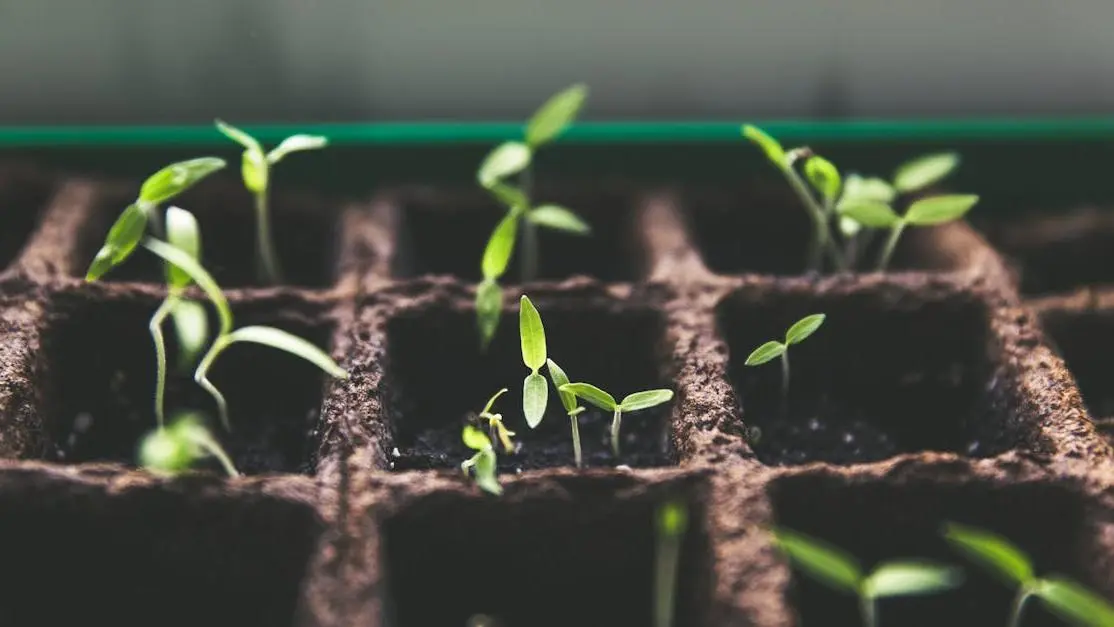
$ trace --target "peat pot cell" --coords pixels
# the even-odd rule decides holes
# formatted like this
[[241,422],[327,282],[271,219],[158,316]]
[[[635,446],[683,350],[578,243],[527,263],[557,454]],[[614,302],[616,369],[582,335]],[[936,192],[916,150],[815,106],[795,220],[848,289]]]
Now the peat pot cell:
[[[689,228],[706,267],[713,272],[724,276],[750,273],[789,276],[804,274],[808,247],[812,234],[812,226],[805,209],[791,192],[771,189],[768,185],[754,184],[738,192],[703,191],[686,194],[684,202],[687,207]],[[905,230],[892,259],[889,269],[902,270],[949,270],[947,261],[930,254],[934,247],[928,241],[938,236],[935,228],[910,228]],[[884,237],[878,232],[864,250],[860,267],[872,270],[877,260]]]
[[152,489],[111,496],[85,488],[49,486],[47,493],[39,488],[0,495],[0,549],[4,553],[5,585],[0,588],[0,624],[27,627],[66,625],[109,625],[119,627],[207,625],[237,627],[293,625],[301,583],[318,531],[318,521],[309,507],[267,499],[236,502],[225,496],[200,500]]
[[[899,559],[923,559],[963,567],[966,580],[960,588],[932,596],[883,599],[878,605],[878,624],[908,627],[952,625],[1006,625],[1014,590],[957,552],[941,536],[942,528],[948,521],[986,529],[1003,536],[1027,552],[1040,575],[1056,573],[1067,575],[1108,594],[1109,574],[1092,572],[1093,554],[1082,498],[1074,492],[1048,484],[989,485],[981,480],[958,479],[944,483],[922,480],[897,483],[867,483],[851,486],[829,476],[807,475],[776,480],[770,489],[777,526],[797,531],[834,545],[855,557],[866,572],[883,562]],[[855,598],[837,593],[794,568],[789,598],[804,626],[860,627],[862,623]],[[1024,626],[1063,625],[1049,615],[1037,601],[1026,605]]]
[[1079,287],[1114,283],[1114,210],[1085,209],[1061,215],[1032,216],[1005,223],[993,223],[982,225],[988,239],[1008,257],[1019,273],[1021,291],[1026,294],[1041,294],[1063,292]]
[[48,179],[22,169],[0,169],[0,215],[4,216],[0,222],[0,270],[6,269],[19,255],[38,224],[43,209],[49,201],[54,188]]
[[[429,309],[395,317],[388,326],[388,413],[398,453],[392,460],[394,469],[456,468],[473,453],[461,442],[462,427],[501,387],[509,390],[495,404],[522,447],[513,455],[499,449],[499,469],[503,471],[574,465],[570,423],[544,367],[541,372],[549,384],[549,400],[543,421],[535,430],[526,426],[522,410],[522,381],[529,372],[522,362],[516,311],[505,312],[498,335],[485,353],[479,349],[473,309]],[[588,381],[621,398],[630,392],[669,386],[660,373],[658,346],[662,336],[661,320],[648,309],[556,308],[536,302],[544,322],[550,357],[575,381]],[[584,465],[648,467],[674,463],[666,434],[673,403],[622,416],[621,458],[612,456],[609,437],[611,414],[589,407],[579,418]]]
[[[425,275],[449,275],[475,282],[482,278],[480,270],[483,252],[494,229],[507,211],[493,201],[470,193],[458,196],[408,197],[402,199],[398,251],[392,269],[395,276],[407,278]],[[577,275],[585,275],[605,281],[627,281],[635,279],[640,265],[635,244],[633,213],[630,199],[612,193],[581,194],[544,200],[556,202],[573,210],[591,226],[592,232],[586,236],[550,229],[538,228],[538,280],[558,280]],[[521,276],[522,234],[520,231],[503,283],[519,283]]]
[[[202,263],[222,288],[262,286],[257,268],[257,222],[253,199],[246,191],[218,186],[214,189],[202,182],[200,190],[188,192],[171,203],[193,212],[199,222],[202,238]],[[338,245],[338,209],[304,196],[285,196],[279,192],[270,196],[271,228],[284,284],[310,288],[330,288],[335,280]],[[145,250],[139,250],[123,264],[107,275],[105,280],[136,282],[164,282],[163,265],[159,259]],[[128,201],[121,198],[119,204],[102,208],[115,218]],[[88,252],[91,260],[95,249]],[[99,246],[103,238],[94,245]]]
[[[52,457],[65,462],[111,461],[134,465],[137,443],[156,423],[153,409],[156,373],[155,353],[147,325],[157,301],[89,304],[56,312],[45,337],[45,357],[48,373],[43,395],[47,424],[56,447]],[[171,417],[175,409],[198,409],[210,416],[210,426],[242,473],[312,472],[315,435],[323,390],[323,374],[308,362],[272,348],[250,343],[236,343],[219,356],[208,377],[227,398],[232,432],[227,432],[219,424],[213,399],[192,380],[192,368],[180,369],[172,323],[163,326],[168,348],[167,417]],[[329,326],[294,322],[274,313],[266,316],[237,316],[236,325],[268,324],[296,334],[325,348]]]
[[1114,369],[1114,311],[1058,311],[1045,313],[1042,317],[1042,322],[1053,345],[1065,361],[1068,368],[1075,378],[1089,413],[1095,418],[1114,418],[1114,383],[1109,375]]
[[[981,439],[975,434],[1000,433],[985,424],[1007,421],[1006,411],[995,410],[987,390],[991,369],[985,308],[979,301],[960,292],[941,300],[921,300],[911,292],[894,302],[877,293],[815,296],[761,292],[738,292],[719,305],[718,324],[729,345],[729,374],[741,404],[743,423],[761,430],[753,448],[760,460],[773,466],[823,461],[844,464],[881,460],[900,453],[930,450],[989,456],[1008,448],[1009,442]],[[783,378],[779,360],[748,367],[744,363],[753,350],[768,340],[782,340],[789,325],[812,313],[826,313],[826,321],[813,335],[789,348],[790,377],[787,395],[783,394]]]
[[[657,502],[647,494],[620,493],[606,485],[584,484],[556,493],[532,494],[512,502],[459,493],[429,496],[407,505],[381,522],[381,541],[387,591],[385,624],[407,627],[466,625],[472,615],[483,614],[494,618],[501,627],[591,625],[643,627],[652,623],[656,542],[653,518]],[[676,615],[686,627],[700,627],[710,599],[710,551],[701,508],[689,506],[690,516],[677,570]]]

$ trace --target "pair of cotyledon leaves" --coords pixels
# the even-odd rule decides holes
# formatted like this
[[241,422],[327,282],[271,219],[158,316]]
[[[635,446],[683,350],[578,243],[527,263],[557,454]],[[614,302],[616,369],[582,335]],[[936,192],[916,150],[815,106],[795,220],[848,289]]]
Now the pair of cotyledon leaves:
[[757,366],[768,362],[785,354],[789,345],[800,343],[817,331],[826,319],[826,314],[813,314],[803,318],[792,325],[786,333],[785,342],[775,341],[768,341],[757,348],[746,358],[745,365],[750,366]]
[[471,424],[465,426],[462,435],[463,442],[471,449],[477,451],[473,457],[465,461],[461,466],[466,472],[470,469],[474,472],[476,484],[482,489],[494,495],[501,495],[503,490],[498,482],[496,474],[497,458],[491,439],[480,429]]

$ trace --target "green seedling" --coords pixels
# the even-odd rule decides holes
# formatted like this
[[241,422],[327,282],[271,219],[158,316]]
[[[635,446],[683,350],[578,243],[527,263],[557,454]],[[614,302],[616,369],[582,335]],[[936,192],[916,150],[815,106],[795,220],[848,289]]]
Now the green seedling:
[[468,448],[477,451],[473,456],[461,464],[462,471],[467,475],[471,469],[477,486],[493,495],[501,495],[503,491],[496,478],[497,457],[492,442],[483,431],[471,425],[465,425],[462,436],[463,441]]
[[520,297],[520,334],[521,350],[524,363],[530,371],[523,383],[523,409],[526,422],[531,429],[536,428],[543,418],[548,401],[548,385],[538,370],[547,363],[546,339],[543,325],[537,310],[526,295]]
[[583,463],[580,437],[579,432],[579,415],[586,409],[576,403],[576,394],[560,390],[562,387],[570,382],[565,372],[551,359],[547,359],[547,368],[554,388],[558,390],[558,394],[564,408],[570,420],[575,463],[578,468],[582,467]]
[[864,627],[874,627],[878,624],[876,603],[880,598],[934,594],[958,587],[963,581],[962,571],[955,567],[939,565],[924,561],[893,561],[880,564],[867,575],[854,558],[837,548],[803,534],[785,529],[774,531],[776,544],[790,560],[808,575],[835,590],[858,597]]
[[317,366],[334,378],[346,379],[349,375],[325,353],[311,343],[283,330],[267,326],[248,326],[234,329],[232,313],[226,298],[218,285],[200,263],[187,253],[165,242],[146,237],[142,244],[145,248],[182,271],[203,290],[216,309],[219,321],[219,329],[216,337],[200,361],[194,373],[194,380],[212,396],[217,406],[220,419],[225,429],[230,429],[226,399],[208,378],[208,373],[221,353],[232,345],[239,342],[257,343],[281,350],[302,358]]
[[1114,627],[1114,607],[1107,601],[1078,583],[1059,575],[1037,577],[1032,561],[1023,551],[1001,536],[979,528],[951,523],[944,528],[944,538],[958,551],[1006,584],[1017,588],[1007,623],[1009,627],[1020,626],[1023,608],[1030,598],[1037,598],[1051,611],[1072,624],[1093,627]]
[[817,331],[826,319],[826,314],[812,314],[801,319],[792,325],[786,333],[784,342],[770,341],[763,344],[754,350],[746,359],[745,366],[758,366],[780,357],[782,366],[782,386],[783,398],[787,398],[790,376],[790,371],[788,353],[788,346],[800,343]]
[[161,425],[144,437],[139,450],[139,458],[142,466],[157,474],[172,476],[185,472],[202,460],[209,457],[216,458],[230,478],[240,476],[232,461],[206,427],[200,416],[195,413],[185,413],[165,427]]
[[580,382],[561,385],[558,391],[570,393],[605,411],[613,411],[613,417],[610,433],[613,454],[617,459],[620,454],[620,430],[622,414],[651,408],[672,400],[674,393],[667,389],[656,389],[632,393],[623,398],[622,402],[617,402],[613,396],[592,384]]
[[[587,96],[587,87],[578,83],[553,96],[537,110],[527,124],[523,140],[506,142],[496,147],[487,155],[477,171],[477,180],[506,210],[506,214],[496,226],[486,245],[481,262],[483,278],[476,295],[477,320],[482,345],[486,347],[495,333],[500,315],[502,298],[498,280],[504,275],[521,231],[520,280],[526,283],[537,277],[538,257],[537,228],[547,228],[577,235],[590,234],[590,226],[568,208],[553,204],[534,205],[532,198],[532,162],[537,151],[560,136],[577,116]],[[517,176],[517,186],[507,181]]]
[[655,600],[653,609],[655,627],[671,627],[675,610],[675,600],[676,584],[682,541],[688,525],[688,510],[684,502],[677,500],[661,504],[656,513],[657,549],[655,571]]
[[907,226],[934,226],[962,218],[979,200],[978,195],[943,195],[924,198],[914,201],[903,216],[899,216],[887,203],[865,201],[850,203],[841,209],[841,215],[850,219],[867,228],[889,229],[889,235],[879,256],[876,268],[877,272],[886,270],[900,238]]
[[269,152],[265,152],[259,142],[249,134],[218,119],[214,122],[220,132],[243,147],[241,172],[245,187],[254,196],[257,222],[256,234],[257,260],[260,278],[264,283],[275,284],[281,282],[281,266],[275,248],[271,230],[271,221],[268,205],[268,191],[271,167],[278,163],[290,153],[324,148],[328,142],[324,136],[300,134],[289,136]]
[[514,451],[514,444],[511,438],[516,433],[508,430],[504,422],[501,414],[495,413],[491,413],[495,402],[500,396],[508,391],[506,388],[502,388],[489,399],[483,409],[478,415],[481,420],[487,420],[489,432],[491,440],[501,442],[506,452],[510,453]]

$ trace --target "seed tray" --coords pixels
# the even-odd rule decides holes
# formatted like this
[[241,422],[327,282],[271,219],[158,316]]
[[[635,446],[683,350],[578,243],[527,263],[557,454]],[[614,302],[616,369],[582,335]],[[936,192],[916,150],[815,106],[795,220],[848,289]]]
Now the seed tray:
[[[993,528],[1031,550],[1040,569],[1061,571],[1114,597],[1114,451],[1104,431],[1103,343],[1114,329],[1114,291],[1034,295],[1012,262],[1026,246],[993,247],[965,222],[910,231],[897,252],[894,272],[819,277],[794,274],[805,227],[790,195],[761,185],[666,187],[568,180],[538,194],[576,207],[603,237],[594,243],[565,237],[543,242],[542,279],[523,286],[511,275],[501,329],[486,354],[477,349],[472,301],[480,250],[501,211],[469,187],[391,187],[357,200],[280,191],[273,200],[280,258],[300,261],[287,286],[253,286],[249,199],[230,178],[208,180],[178,200],[201,220],[207,265],[226,291],[238,322],[277,325],[316,341],[351,375],[334,381],[292,358],[236,347],[212,374],[228,395],[234,431],[221,437],[246,478],[229,480],[207,470],[165,480],[133,468],[135,440],[152,425],[153,351],[144,322],[164,295],[156,265],[136,257],[109,280],[87,285],[81,274],[137,182],[79,177],[17,165],[0,167],[0,254],[7,263],[0,278],[0,550],[9,576],[0,591],[0,624],[330,625],[460,626],[474,613],[496,614],[504,625],[649,625],[652,598],[653,508],[665,498],[682,498],[691,510],[679,574],[678,626],[857,625],[855,605],[792,573],[762,529],[774,523],[840,543],[870,564],[905,555],[955,559],[938,538],[939,526],[948,519]],[[516,420],[522,375],[515,318],[520,293],[529,293],[545,320],[551,353],[570,373],[623,393],[661,385],[677,391],[671,405],[625,418],[624,456],[615,461],[606,450],[603,416],[584,416],[585,470],[574,470],[564,420],[555,406],[536,432]],[[501,405],[525,447],[500,460],[504,497],[483,494],[460,473],[462,421],[502,385],[512,389]],[[886,625],[992,624],[1005,617],[1010,594],[970,568],[970,586],[939,598],[884,601],[880,611]],[[802,315],[827,312],[825,328],[794,350],[792,403],[779,408],[777,370],[742,368],[746,353]],[[187,377],[171,372],[169,404],[199,401]],[[1025,624],[1055,624],[1036,608]]]

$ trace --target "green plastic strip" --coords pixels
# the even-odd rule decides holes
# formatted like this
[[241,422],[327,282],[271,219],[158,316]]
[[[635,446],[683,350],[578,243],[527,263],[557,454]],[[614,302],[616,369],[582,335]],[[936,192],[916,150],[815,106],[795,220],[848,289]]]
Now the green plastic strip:
[[[783,141],[863,142],[988,140],[995,141],[1044,140],[1109,140],[1114,137],[1114,117],[1056,118],[997,118],[821,121],[785,120],[751,120]],[[265,142],[276,142],[293,133],[312,133],[326,135],[334,145],[437,145],[471,143],[490,143],[522,137],[522,124],[501,122],[390,122],[382,123],[328,123],[244,125],[245,129]],[[74,126],[0,127],[0,148],[83,146],[93,147],[148,146],[214,146],[228,143],[211,125],[179,125],[175,126]],[[741,122],[683,121],[647,121],[643,122],[585,122],[574,125],[562,139],[574,143],[687,143],[738,142]]]

